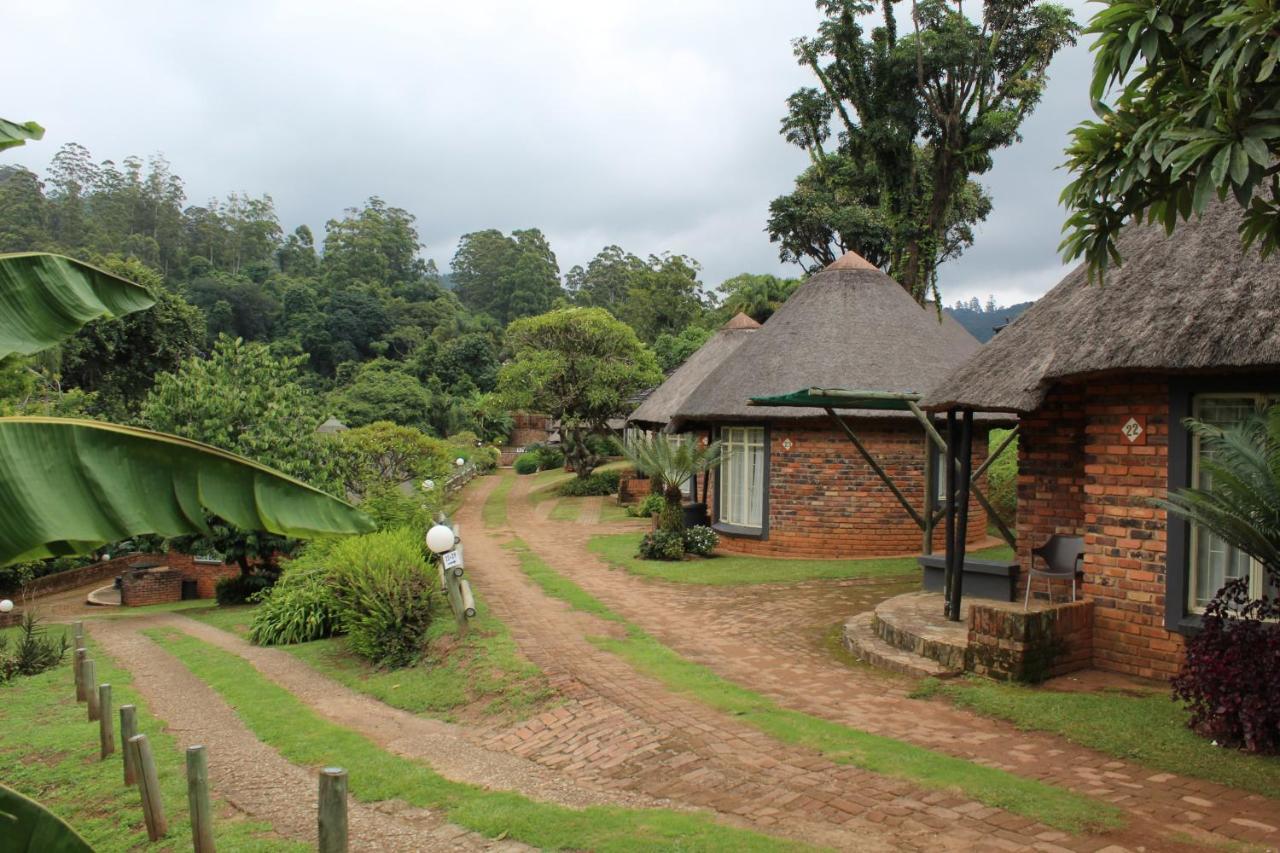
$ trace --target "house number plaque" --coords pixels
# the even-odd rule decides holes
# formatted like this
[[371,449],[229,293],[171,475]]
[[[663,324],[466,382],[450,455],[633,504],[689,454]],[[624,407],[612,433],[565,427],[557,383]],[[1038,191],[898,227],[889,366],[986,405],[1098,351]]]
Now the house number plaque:
[[1122,433],[1130,444],[1146,444],[1146,438],[1145,417],[1135,416],[1131,416],[1123,425],[1121,428]]

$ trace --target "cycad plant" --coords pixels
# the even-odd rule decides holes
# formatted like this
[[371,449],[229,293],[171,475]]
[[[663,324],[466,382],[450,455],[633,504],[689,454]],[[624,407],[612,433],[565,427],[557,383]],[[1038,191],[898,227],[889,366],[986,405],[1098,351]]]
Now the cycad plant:
[[721,452],[721,442],[713,442],[703,447],[694,435],[688,435],[681,439],[665,434],[658,434],[647,437],[638,438],[629,443],[624,452],[637,470],[651,478],[662,494],[665,502],[659,523],[662,529],[680,532],[684,529],[682,502],[684,484],[694,477],[719,465]]
[[1158,502],[1161,506],[1218,535],[1222,540],[1258,561],[1270,580],[1280,579],[1280,404],[1253,416],[1237,425],[1220,427],[1192,419],[1186,421],[1187,428],[1200,438],[1204,452],[1199,465],[1211,484],[1208,488],[1185,488],[1169,494],[1167,500]]

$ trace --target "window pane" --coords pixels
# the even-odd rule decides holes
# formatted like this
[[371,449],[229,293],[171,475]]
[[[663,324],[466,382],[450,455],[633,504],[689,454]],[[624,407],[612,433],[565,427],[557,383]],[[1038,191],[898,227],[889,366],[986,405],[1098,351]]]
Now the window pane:
[[720,473],[720,518],[723,522],[739,526],[762,527],[764,465],[763,428],[723,428],[721,436],[724,443]]

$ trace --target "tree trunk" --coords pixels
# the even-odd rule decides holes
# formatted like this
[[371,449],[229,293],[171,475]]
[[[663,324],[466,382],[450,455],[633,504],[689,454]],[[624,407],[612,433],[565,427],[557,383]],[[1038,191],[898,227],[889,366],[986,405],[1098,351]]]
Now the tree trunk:
[[681,533],[684,529],[683,506],[683,492],[678,485],[670,485],[665,489],[664,494],[665,505],[660,521],[662,529],[677,533]]

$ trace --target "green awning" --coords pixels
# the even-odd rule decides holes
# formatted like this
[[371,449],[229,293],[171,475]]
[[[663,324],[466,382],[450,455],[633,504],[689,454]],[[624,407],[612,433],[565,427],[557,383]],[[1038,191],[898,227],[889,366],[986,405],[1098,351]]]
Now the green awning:
[[910,403],[914,403],[920,399],[920,394],[873,391],[809,388],[782,395],[750,398],[749,405],[755,406],[828,408],[835,409],[854,409],[911,411]]

